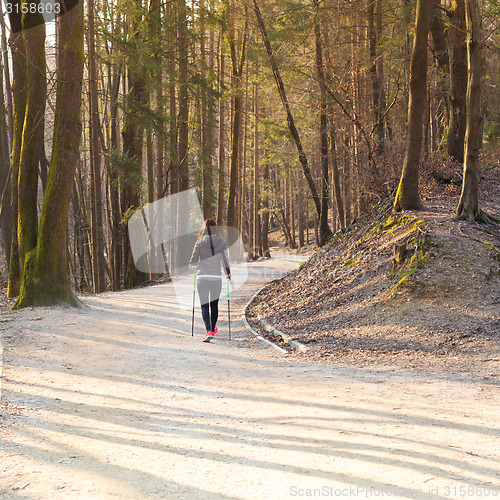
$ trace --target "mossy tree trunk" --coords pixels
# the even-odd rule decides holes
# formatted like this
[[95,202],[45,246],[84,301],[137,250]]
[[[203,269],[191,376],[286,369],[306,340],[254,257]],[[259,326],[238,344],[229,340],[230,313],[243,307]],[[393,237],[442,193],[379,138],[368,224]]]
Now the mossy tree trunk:
[[410,66],[410,75],[407,134],[405,154],[402,173],[395,200],[394,211],[409,210],[419,210],[423,208],[420,198],[418,183],[420,156],[422,144],[422,134],[427,78],[427,44],[430,21],[430,0],[417,0],[417,4],[414,42]]
[[12,153],[11,160],[12,164],[11,181],[11,208],[13,216],[12,241],[11,248],[7,297],[14,298],[19,294],[21,277],[18,240],[18,188],[19,168],[22,140],[22,136],[27,99],[27,68],[26,47],[22,30],[21,14],[14,10],[9,16],[11,28],[10,41],[13,76],[12,92],[13,96],[13,120],[12,143]]
[[466,14],[467,42],[468,76],[466,105],[467,113],[462,191],[456,214],[458,219],[462,219],[470,221],[485,221],[488,217],[479,209],[478,200],[478,183],[479,155],[482,145],[483,123],[483,116],[481,100],[482,58],[481,23],[480,11],[477,0],[466,0],[465,7]]
[[84,56],[83,1],[79,3],[59,18],[58,30],[57,91],[53,146],[51,161],[41,213],[36,250],[30,253],[23,277],[21,292],[15,307],[38,306],[65,304],[76,306],[78,302],[70,287],[68,274],[67,245],[67,227],[70,197],[72,193],[73,180],[78,160],[81,132],[81,102]]
[[38,217],[37,208],[38,168],[42,149],[46,95],[45,25],[42,14],[28,12],[22,15],[22,27],[26,51],[27,67],[27,85],[26,108],[23,127],[19,163],[19,173],[17,181],[18,189],[18,222],[17,233],[21,279],[21,294],[23,286],[23,281],[32,271],[31,266],[34,262],[34,254],[37,242]]

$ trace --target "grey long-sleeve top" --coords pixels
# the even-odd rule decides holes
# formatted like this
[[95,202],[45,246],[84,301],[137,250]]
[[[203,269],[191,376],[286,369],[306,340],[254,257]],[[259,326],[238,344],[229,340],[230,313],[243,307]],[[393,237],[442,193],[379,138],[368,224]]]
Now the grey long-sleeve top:
[[214,277],[221,276],[221,269],[224,269],[226,276],[230,274],[229,262],[227,252],[227,244],[216,235],[211,236],[213,247],[213,253],[210,241],[210,237],[207,234],[197,241],[194,247],[190,261],[190,265],[198,265],[198,276],[209,276]]

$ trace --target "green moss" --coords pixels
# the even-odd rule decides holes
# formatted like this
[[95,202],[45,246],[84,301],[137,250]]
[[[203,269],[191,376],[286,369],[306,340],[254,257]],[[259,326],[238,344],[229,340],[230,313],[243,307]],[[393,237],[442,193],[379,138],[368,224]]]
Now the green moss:
[[423,251],[425,250],[419,248],[415,254],[415,251],[409,261],[408,265],[410,268],[414,268],[419,269],[426,265],[428,261],[430,254]]
[[373,225],[373,229],[370,230],[368,234],[375,235],[379,233],[381,229],[382,225],[383,224],[379,221],[378,221]]
[[[416,242],[416,251],[414,251],[407,264],[401,272],[397,276],[397,283],[391,288],[390,295],[394,294],[399,287],[409,282],[410,277],[420,272],[420,270],[426,266],[430,258],[434,254],[425,250],[425,242],[422,240]],[[390,275],[394,275],[395,268],[394,267]]]
[[323,271],[326,271],[334,266],[335,265],[333,262],[323,267]]
[[24,263],[20,291],[19,295],[14,305],[13,309],[19,309],[24,307],[33,306],[33,292],[35,283],[34,278],[34,274],[36,258],[36,248],[26,253]]
[[500,252],[500,248],[488,242],[484,242],[485,247],[488,249],[493,250],[497,252]]
[[361,259],[361,257],[356,258],[358,259],[350,259],[346,261],[343,265],[345,267],[349,267],[353,265],[355,265],[359,263]]
[[392,214],[382,225],[382,227],[387,230],[394,229],[401,226],[408,224],[415,219],[412,215],[406,214]]

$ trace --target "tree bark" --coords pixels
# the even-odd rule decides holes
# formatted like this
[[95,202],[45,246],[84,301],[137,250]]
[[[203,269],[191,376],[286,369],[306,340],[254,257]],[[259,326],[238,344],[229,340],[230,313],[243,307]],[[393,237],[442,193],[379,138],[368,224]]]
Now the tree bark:
[[271,256],[269,246],[268,233],[269,235],[269,165],[266,163],[264,167],[263,177],[264,183],[264,193],[262,203],[262,249],[263,257],[270,258]]
[[[389,118],[386,112],[386,92],[384,86],[385,82],[384,71],[384,55],[383,51],[380,51],[377,58],[377,72],[379,85],[380,97],[379,101],[381,113],[386,115],[382,119],[382,124],[378,124],[383,129],[378,131],[379,138],[381,136],[385,139],[385,134],[390,141],[392,138],[392,129],[390,125]],[[376,26],[377,40],[378,44],[381,44],[383,29],[383,18],[382,13],[383,11],[382,0],[376,0]],[[383,143],[382,154],[385,150],[385,143]]]
[[[169,160],[168,173],[166,181],[166,193],[168,185],[170,188],[170,194],[178,193],[178,173],[179,169],[178,148],[179,128],[177,113],[176,78],[176,58],[172,55],[177,53],[177,29],[171,29],[168,33],[169,48],[170,54],[168,60],[168,67],[167,72],[169,76],[169,129],[168,142]],[[170,3],[166,5],[167,11],[167,15],[173,19],[177,19],[176,3]],[[178,28],[178,21],[174,26]]]
[[[224,98],[222,97],[219,102],[219,133],[218,156],[218,190],[217,213],[217,225],[222,225],[224,217],[224,201],[225,167],[225,137],[226,133],[225,128],[226,102]],[[221,33],[220,35],[219,43],[220,45],[220,54],[219,58],[220,62],[219,71],[219,92],[222,93],[224,86],[225,56],[223,46],[223,38]]]
[[[128,84],[127,107],[124,116],[124,121],[122,133],[123,141],[123,153],[128,157],[129,161],[127,172],[122,172],[121,178],[122,194],[122,213],[140,208],[140,187],[142,179],[142,170],[141,166],[143,153],[143,143],[144,127],[141,109],[146,101],[146,87],[144,69],[136,54],[130,54],[128,62]],[[132,288],[146,281],[150,277],[145,273],[138,271],[134,264],[130,244],[127,226],[125,224],[124,237],[124,250],[125,288]],[[134,37],[141,36],[138,30],[139,20],[135,19],[132,31]]]
[[[2,40],[1,45],[3,54],[4,66],[4,72],[6,88],[6,101],[8,121],[9,143],[10,148],[12,147],[14,123],[13,100],[13,95],[10,74],[10,64],[8,54],[7,42],[6,27],[3,10],[3,3],[0,7],[0,18],[1,34]],[[20,17],[20,13],[12,12],[9,16],[10,22],[15,24],[17,22],[12,19],[16,16]],[[11,31],[11,37],[13,31],[16,31],[14,26]]]
[[38,222],[37,205],[38,169],[42,140],[44,140],[43,133],[43,123],[45,112],[46,90],[45,25],[41,14],[25,13],[22,18],[23,31],[26,47],[26,57],[29,62],[27,68],[27,100],[22,137],[18,183],[18,235],[19,253],[22,281],[26,273],[25,267],[28,256],[36,247]]
[[340,178],[337,160],[336,143],[336,131],[335,124],[332,117],[330,120],[330,154],[332,165],[333,181],[334,187],[334,191],[337,213],[339,220],[341,228],[345,228],[345,220],[344,205],[340,183]]
[[[155,199],[161,199],[166,189],[165,166],[164,157],[165,135],[165,129],[163,121],[161,121],[155,135],[156,165],[155,173],[156,181]],[[154,73],[155,83],[154,95],[156,107],[156,112],[162,117],[164,113],[163,90],[163,75],[161,54],[156,52],[155,57],[157,64],[157,68]],[[152,18],[152,30],[155,41],[163,38],[162,27],[162,5],[159,0],[151,0],[150,7],[150,14]]]
[[187,190],[189,181],[188,160],[189,136],[189,104],[188,81],[188,67],[189,61],[188,52],[189,40],[187,22],[186,5],[185,0],[178,1],[178,47],[179,55],[178,59],[179,75],[179,93],[178,98],[179,102],[178,123],[179,130],[178,153],[177,188],[176,192],[181,192]]
[[[12,241],[12,215],[10,203],[11,178],[10,143],[8,134],[7,115],[4,103],[4,87],[3,79],[0,83],[0,224],[2,241],[7,263],[9,266]],[[5,51],[0,58],[0,74],[3,73],[4,56],[8,56]]]
[[201,141],[202,149],[201,153],[202,165],[202,201],[203,211],[205,219],[213,218],[213,167],[212,163],[213,143],[214,113],[214,99],[211,87],[214,58],[214,42],[213,29],[209,28],[207,40],[205,32],[205,11],[207,7],[204,1],[200,6],[201,38],[200,42],[201,60],[201,70],[204,83],[201,90]]
[[[123,252],[122,229],[120,223],[122,216],[120,205],[120,174],[114,166],[109,165],[108,159],[108,184],[110,204],[110,210],[109,219],[111,238],[110,252],[111,256],[110,260],[112,271],[112,287],[114,291],[119,290],[122,285],[122,258]],[[122,67],[117,67],[115,65],[110,73],[110,98],[111,102],[110,107],[110,149],[114,152],[118,153],[118,105],[119,91],[122,73]]]
[[302,182],[302,178],[300,178],[297,183],[298,187],[297,198],[297,206],[298,218],[297,216],[298,224],[298,244],[299,248],[304,247],[305,242],[304,235],[305,223],[304,208],[304,204]]
[[242,86],[242,81],[246,52],[246,48],[248,21],[246,20],[245,30],[238,57],[234,35],[230,32],[229,42],[232,66],[232,73],[234,86],[233,90],[234,94],[233,107],[231,152],[229,178],[229,183],[227,207],[227,227],[239,227],[239,223],[237,205],[237,193],[239,182],[238,167],[239,169],[240,137],[242,126],[242,119],[244,98]]
[[69,203],[73,188],[73,178],[78,161],[81,131],[81,105],[84,52],[83,1],[58,18],[58,54],[57,93],[53,148],[46,190],[43,202],[36,251],[29,255],[35,265],[32,270],[27,266],[28,273],[24,276],[22,289],[15,307],[42,306],[64,303],[74,306],[78,303],[70,287],[68,274],[67,229]]
[[95,53],[94,0],[87,0],[88,14],[87,18],[88,28],[87,40],[88,46],[89,97],[90,115],[90,142],[91,182],[91,208],[92,214],[91,218],[92,248],[94,293],[103,292],[106,288],[104,254],[104,241],[102,204],[101,161],[99,136],[100,128],[100,120],[98,104],[98,86]]
[[467,58],[466,35],[465,36],[466,24],[465,0],[454,0],[450,15],[451,21],[455,27],[448,27],[449,36],[450,64],[450,101],[451,107],[447,141],[447,153],[461,163],[464,163],[464,144],[467,122],[467,110],[466,106],[468,73],[467,64]]
[[332,236],[328,221],[329,180],[328,140],[327,117],[327,92],[323,62],[320,19],[319,6],[319,0],[313,0],[313,4],[316,16],[315,23],[315,56],[316,72],[320,90],[320,125],[319,129],[320,141],[321,181],[321,199],[319,220],[320,246],[325,245]]
[[11,208],[13,217],[12,240],[7,297],[14,298],[19,294],[21,277],[21,272],[18,239],[18,220],[19,198],[18,181],[23,129],[27,100],[27,61],[26,47],[22,30],[20,13],[13,13],[9,15],[11,28],[10,41],[12,59],[13,77],[12,91],[13,95],[13,107],[12,154],[11,159],[12,163],[11,182]]
[[374,123],[377,131],[377,145],[380,152],[383,148],[384,132],[383,120],[381,118],[381,105],[380,101],[381,87],[381,83],[379,79],[378,68],[377,46],[378,42],[378,32],[376,28],[375,11],[375,0],[367,0],[368,30],[368,40],[370,59],[370,75]]
[[394,206],[394,211],[409,210],[421,210],[423,206],[419,194],[418,180],[419,174],[419,166],[422,141],[423,115],[425,107],[425,100],[427,77],[427,45],[430,17],[430,0],[417,0],[417,5],[414,43],[411,60],[410,71],[410,90],[408,110],[408,124],[404,162],[400,181],[396,195]]
[[253,192],[254,197],[253,204],[253,214],[251,215],[253,218],[254,236],[253,240],[254,246],[252,250],[252,258],[255,259],[262,255],[261,240],[260,206],[260,151],[259,147],[260,135],[259,131],[260,111],[260,107],[259,88],[257,83],[255,83],[254,98],[254,114],[255,118],[254,131],[254,153]]
[[462,191],[456,213],[458,219],[463,219],[470,222],[488,220],[488,216],[479,209],[478,196],[478,184],[479,156],[482,144],[483,126],[483,116],[481,98],[482,63],[481,18],[479,6],[477,0],[466,0],[465,11],[467,34],[468,77],[467,88],[467,125],[465,137],[465,148]]

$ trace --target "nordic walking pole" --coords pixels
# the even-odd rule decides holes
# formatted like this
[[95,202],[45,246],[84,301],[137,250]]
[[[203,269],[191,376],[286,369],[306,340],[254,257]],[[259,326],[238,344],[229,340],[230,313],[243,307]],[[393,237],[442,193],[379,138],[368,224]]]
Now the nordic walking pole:
[[192,338],[194,335],[194,324],[195,304],[195,297],[196,281],[197,267],[195,267],[194,272],[194,276],[193,295],[193,299],[192,318]]
[[227,279],[227,289],[228,307],[228,321],[229,325],[228,330],[229,339],[231,342],[231,331],[230,312],[230,294],[229,292],[230,288],[229,284],[230,280],[229,276]]

